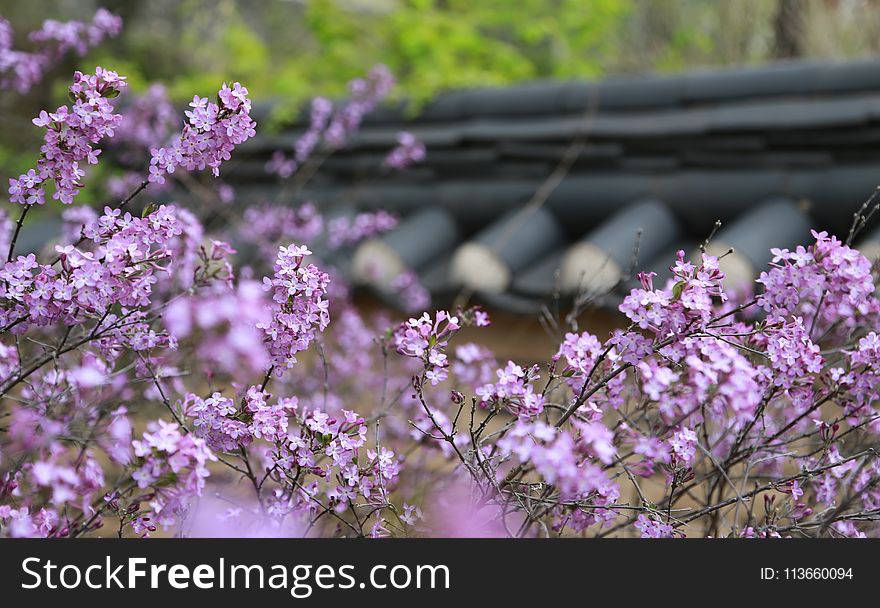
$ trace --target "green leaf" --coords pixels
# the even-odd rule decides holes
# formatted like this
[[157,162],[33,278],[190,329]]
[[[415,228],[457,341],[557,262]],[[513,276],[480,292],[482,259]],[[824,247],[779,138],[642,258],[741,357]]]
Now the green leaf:
[[157,205],[153,202],[149,202],[144,208],[141,213],[141,217],[144,218],[148,216],[157,210]]
[[678,281],[673,287],[673,299],[676,300],[680,298],[685,285],[685,281]]

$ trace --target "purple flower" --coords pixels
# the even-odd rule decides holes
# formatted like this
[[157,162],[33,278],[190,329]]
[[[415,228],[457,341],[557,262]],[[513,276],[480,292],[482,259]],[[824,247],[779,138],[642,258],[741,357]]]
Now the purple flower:
[[537,365],[526,369],[509,360],[506,367],[496,370],[497,382],[489,383],[479,388],[475,392],[480,398],[480,406],[485,407],[496,405],[506,408],[519,417],[525,419],[533,418],[542,412],[544,407],[544,396],[534,390],[533,383],[539,378]]
[[397,226],[398,222],[396,217],[383,211],[365,212],[356,214],[352,217],[344,216],[330,220],[327,225],[328,243],[332,249],[353,245],[365,239],[380,235],[391,230]]
[[80,164],[95,164],[101,151],[92,147],[106,137],[112,138],[122,119],[121,114],[114,114],[113,100],[126,85],[124,78],[98,67],[93,77],[75,71],[73,84],[69,89],[73,104],[71,108],[60,106],[53,115],[42,111],[39,117],[33,120],[34,124],[46,129],[40,158],[35,169],[31,169],[17,179],[9,179],[10,201],[27,205],[44,204],[43,183],[52,180],[55,186],[53,198],[70,205],[83,186],[81,180],[85,174]]
[[857,251],[844,244],[835,237],[828,237],[827,233],[812,231],[816,243],[806,249],[800,246],[795,252],[776,248],[770,270],[761,273],[757,283],[764,285],[764,292],[758,298],[758,304],[773,318],[796,316],[811,320],[816,317],[818,327],[823,330],[838,322],[845,327],[852,327],[862,319],[878,312],[878,304],[875,298],[870,297],[875,289],[871,271],[871,263]]
[[640,513],[634,526],[640,531],[642,538],[674,538],[674,530],[671,525],[664,523],[653,517],[650,518]]
[[273,278],[263,278],[263,289],[272,295],[271,320],[261,322],[256,325],[263,332],[265,341],[272,358],[272,364],[279,370],[292,367],[296,362],[296,354],[308,348],[318,333],[325,330],[330,321],[329,304],[325,297],[330,281],[329,276],[312,264],[304,264],[305,258],[311,254],[307,247],[292,245],[279,247]]
[[390,151],[385,160],[385,164],[394,169],[399,170],[405,169],[413,165],[424,161],[426,154],[426,150],[424,144],[417,139],[413,134],[406,132],[400,132],[397,136],[398,145]]
[[812,384],[812,374],[820,373],[823,363],[823,359],[820,353],[820,347],[811,341],[800,317],[794,317],[789,321],[779,321],[777,330],[768,333],[767,346],[767,355],[771,366],[778,372],[774,378],[774,384],[789,389],[798,384]]
[[131,442],[140,466],[131,475],[141,489],[153,488],[155,493],[150,505],[153,514],[152,519],[161,525],[170,526],[188,509],[190,500],[202,495],[205,485],[205,479],[210,475],[206,464],[217,459],[203,440],[191,434],[183,434],[178,425],[159,420],[149,423],[142,439]]
[[164,184],[166,175],[174,172],[176,168],[181,167],[188,171],[202,170],[210,168],[214,176],[218,176],[221,164],[230,158],[235,147],[255,135],[256,123],[250,118],[251,102],[247,96],[249,91],[236,81],[230,89],[225,82],[218,93],[219,105],[196,95],[190,104],[191,110],[186,111],[188,122],[179,136],[169,147],[156,147],[151,150],[150,172],[148,180],[153,183]]
[[445,311],[437,311],[434,320],[425,312],[420,318],[411,318],[399,327],[393,336],[395,347],[398,353],[405,356],[420,359],[425,365],[425,375],[431,384],[435,385],[445,380],[448,376],[449,363],[444,350],[448,343],[448,339],[460,329],[459,319]]
[[46,20],[40,29],[32,32],[28,36],[28,40],[37,45],[36,51],[29,52],[13,49],[13,33],[11,25],[4,19],[0,17],[0,86],[13,88],[22,94],[26,93],[35,85],[41,81],[45,73],[55,63],[71,52],[81,56],[107,38],[115,38],[122,30],[122,18],[100,7],[89,23],[76,21],[61,22],[54,20]]

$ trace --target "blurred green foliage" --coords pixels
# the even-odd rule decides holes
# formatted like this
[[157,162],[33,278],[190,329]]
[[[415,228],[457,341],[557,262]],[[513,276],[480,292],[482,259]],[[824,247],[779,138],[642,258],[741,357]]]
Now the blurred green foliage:
[[102,61],[127,74],[135,91],[151,79],[166,81],[174,98],[182,99],[214,89],[222,80],[242,80],[257,98],[275,97],[296,105],[314,94],[343,95],[346,81],[365,74],[377,61],[389,65],[399,82],[397,94],[419,105],[443,90],[461,87],[495,85],[543,77],[594,77],[602,73],[606,59],[615,52],[617,35],[632,9],[632,0],[378,0],[356,2],[351,0],[314,0],[303,3],[274,1],[253,2],[184,0],[168,6],[174,17],[160,27],[169,31],[168,40],[158,41],[155,36],[158,7],[136,2],[116,7],[127,19],[127,30],[121,43],[104,47],[89,58],[90,62]]
[[[0,13],[11,20],[21,35],[48,17],[60,19],[86,18],[100,5],[124,16],[124,35],[78,62],[84,69],[102,63],[127,75],[135,91],[156,79],[165,82],[178,101],[215,90],[223,80],[242,80],[257,98],[275,97],[296,103],[318,93],[332,96],[344,94],[345,83],[381,61],[391,67],[399,82],[398,94],[419,104],[450,88],[504,84],[528,79],[594,77],[610,72],[677,71],[695,66],[752,63],[772,58],[779,0],[484,0],[33,0],[3,4]],[[825,0],[802,0],[804,55],[852,55],[876,50],[880,26],[877,3],[830,3]],[[59,69],[59,91],[63,89],[69,70]]]
[[409,0],[397,3],[392,11],[364,16],[345,10],[339,0],[319,0],[309,4],[304,18],[315,43],[304,75],[307,81],[326,79],[324,66],[348,66],[356,72],[363,71],[369,61],[381,60],[392,68],[408,97],[423,100],[446,88],[500,84],[541,77],[597,76],[602,70],[602,58],[613,52],[614,36],[631,8],[630,1],[610,0],[483,0],[476,2],[469,0]]

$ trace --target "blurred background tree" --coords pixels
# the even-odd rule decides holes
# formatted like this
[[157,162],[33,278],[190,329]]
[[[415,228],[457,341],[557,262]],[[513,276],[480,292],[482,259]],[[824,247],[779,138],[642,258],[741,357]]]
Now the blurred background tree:
[[105,45],[80,63],[90,65],[103,61],[128,74],[136,90],[154,79],[168,83],[173,95],[182,100],[225,79],[245,80],[256,97],[280,96],[301,100],[318,92],[331,95],[342,93],[345,82],[380,61],[390,66],[400,81],[400,94],[422,102],[444,89],[508,83],[527,79],[593,77],[608,73],[670,72],[701,66],[752,64],[782,57],[845,57],[875,53],[880,45],[880,3],[876,0],[559,0],[34,0],[25,2],[2,0],[0,13],[12,22],[21,36],[46,18],[69,19],[85,17],[102,5],[124,16],[126,26],[122,38]]
[[245,82],[256,99],[282,99],[288,115],[312,94],[342,95],[346,82],[381,61],[391,67],[399,82],[397,93],[419,106],[444,89],[503,84],[530,79],[595,77],[612,73],[674,72],[698,67],[755,64],[784,57],[848,57],[874,54],[880,46],[880,0],[215,0],[0,0],[0,14],[12,21],[21,44],[25,35],[47,18],[66,19],[88,18],[100,5],[124,16],[123,36],[55,70],[52,86],[37,87],[30,96],[0,95],[0,126],[5,134],[0,143],[0,168],[11,171],[17,163],[12,143],[32,145],[36,133],[28,121],[35,107],[56,107],[73,67],[107,66],[127,75],[134,91],[143,90],[150,81],[163,81],[178,102],[215,89],[225,79]]

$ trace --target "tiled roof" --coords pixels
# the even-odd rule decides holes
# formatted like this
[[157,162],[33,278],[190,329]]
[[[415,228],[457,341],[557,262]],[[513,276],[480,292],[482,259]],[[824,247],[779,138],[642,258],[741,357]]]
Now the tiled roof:
[[[383,109],[371,116],[349,147],[327,159],[303,196],[326,208],[385,209],[402,215],[397,229],[358,248],[349,267],[354,279],[383,293],[397,272],[411,268],[440,301],[464,288],[493,305],[530,313],[556,293],[567,299],[585,291],[612,292],[605,300],[611,304],[626,288],[638,240],[637,267],[663,271],[679,247],[690,251],[711,233],[716,220],[723,222],[713,239],[713,251],[736,250],[723,261],[733,283],[749,282],[768,259],[770,247],[790,247],[808,240],[810,226],[844,234],[856,209],[880,182],[880,60],[840,63],[790,63],[761,68],[692,73],[679,76],[610,79],[602,82],[544,82],[501,88],[446,93],[413,118],[397,109]],[[255,201],[275,188],[262,168],[274,149],[289,149],[299,132],[294,128],[279,135],[254,139],[234,175],[239,198]],[[392,174],[381,165],[400,130],[411,131],[428,146],[427,162],[410,170]],[[578,139],[585,144],[549,196],[534,198]],[[867,238],[880,243],[880,231]]]

